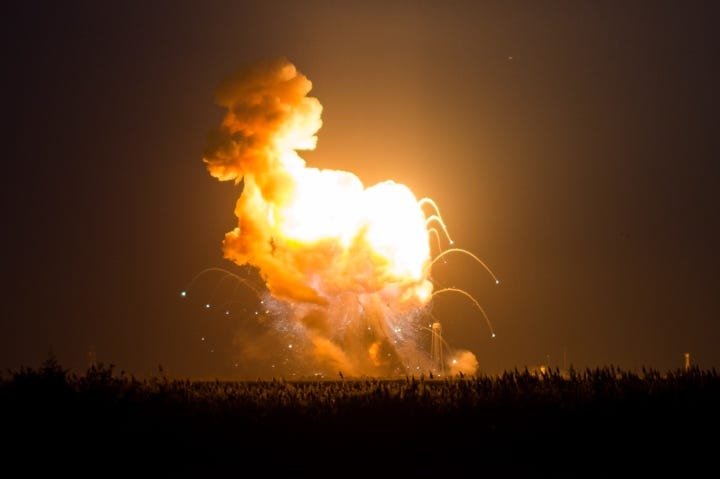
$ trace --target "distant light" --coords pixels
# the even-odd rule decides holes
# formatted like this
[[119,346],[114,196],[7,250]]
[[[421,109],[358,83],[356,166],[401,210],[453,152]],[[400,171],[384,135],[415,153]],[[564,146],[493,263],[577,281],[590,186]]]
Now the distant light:
[[185,297],[187,296],[187,292],[185,291],[183,291],[180,293],[181,297]]
[[205,337],[201,337],[201,341],[205,341]]
[[492,338],[495,338],[496,336],[496,334],[494,333],[492,333]]
[[450,245],[454,245],[454,241],[452,240],[450,240],[449,243]]
[[228,311],[227,309],[225,312],[225,315],[229,315],[230,313],[229,309]]
[[289,349],[292,349],[293,347],[292,343],[291,345],[290,343],[288,346]]
[[453,359],[452,362],[453,364],[457,364],[457,360],[455,359]]
[[496,279],[495,284],[498,285],[500,284],[500,281]]
[[206,303],[205,307],[207,308],[205,309],[209,309],[211,307],[210,303]]

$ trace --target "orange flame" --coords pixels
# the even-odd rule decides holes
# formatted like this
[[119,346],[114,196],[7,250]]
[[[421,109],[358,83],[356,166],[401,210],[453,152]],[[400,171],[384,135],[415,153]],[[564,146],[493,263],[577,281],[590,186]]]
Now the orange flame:
[[[309,305],[293,309],[300,324],[308,314],[318,315],[318,307],[327,321],[313,321],[311,343],[315,345],[316,358],[333,357],[333,366],[340,360],[349,372],[376,372],[372,366],[379,364],[380,344],[393,345],[391,322],[423,306],[430,300],[433,287],[427,276],[431,260],[426,217],[416,197],[406,186],[388,180],[367,188],[350,172],[308,167],[297,151],[315,149],[321,122],[322,106],[316,98],[306,96],[312,86],[311,82],[283,57],[242,68],[221,85],[217,93],[217,102],[228,109],[219,129],[210,133],[203,159],[211,175],[222,181],[243,182],[243,189],[235,208],[239,226],[226,234],[223,244],[224,257],[240,265],[248,264],[256,266],[274,297],[296,305]],[[374,333],[368,347],[354,347],[352,343],[365,341],[357,329],[343,327],[349,321],[359,322]],[[396,348],[390,355],[401,356]]]

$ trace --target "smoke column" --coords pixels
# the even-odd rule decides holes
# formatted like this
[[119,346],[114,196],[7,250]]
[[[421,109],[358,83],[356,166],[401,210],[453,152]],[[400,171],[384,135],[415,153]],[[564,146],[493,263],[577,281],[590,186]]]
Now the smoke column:
[[331,373],[341,371],[348,375],[383,375],[405,373],[410,368],[429,368],[429,356],[418,340],[424,309],[432,297],[433,286],[428,277],[431,260],[427,219],[414,194],[404,185],[389,180],[366,188],[353,173],[308,167],[298,152],[315,149],[323,109],[317,98],[308,96],[313,84],[284,57],[256,62],[238,69],[217,88],[216,102],[226,110],[220,126],[209,133],[203,159],[211,176],[243,185],[235,207],[238,226],[224,235],[223,256],[237,264],[256,267],[268,289],[272,308],[283,311],[284,330],[293,333],[296,343],[296,359]]

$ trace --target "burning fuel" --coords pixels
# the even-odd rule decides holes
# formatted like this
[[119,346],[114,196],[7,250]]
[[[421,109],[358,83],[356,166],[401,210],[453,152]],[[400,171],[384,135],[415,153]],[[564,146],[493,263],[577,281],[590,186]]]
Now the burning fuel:
[[[234,209],[239,223],[223,240],[224,257],[240,266],[249,265],[257,269],[267,288],[266,306],[276,313],[276,329],[293,347],[293,359],[315,370],[341,371],[349,375],[391,375],[417,368],[424,370],[452,369],[473,374],[477,364],[471,352],[461,350],[462,363],[448,355],[448,365],[436,365],[419,339],[427,323],[428,307],[432,298],[430,232],[439,233],[428,224],[439,223],[450,240],[436,206],[428,216],[422,206],[435,203],[425,198],[418,200],[408,187],[390,180],[367,187],[351,172],[309,167],[298,152],[315,149],[323,109],[317,98],[308,96],[312,83],[284,57],[242,66],[218,87],[215,101],[226,110],[220,126],[209,134],[203,158],[209,173],[217,179],[243,185]],[[464,371],[457,364],[469,365]]]

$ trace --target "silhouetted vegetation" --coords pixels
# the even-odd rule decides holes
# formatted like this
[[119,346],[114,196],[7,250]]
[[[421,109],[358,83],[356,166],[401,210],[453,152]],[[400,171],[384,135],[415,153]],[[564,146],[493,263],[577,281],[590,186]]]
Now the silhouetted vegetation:
[[[716,371],[694,368],[663,373],[645,368],[640,374],[609,367],[562,373],[555,369],[539,375],[526,370],[512,370],[497,376],[420,377],[290,381],[280,379],[249,381],[197,381],[166,378],[138,379],[99,363],[81,376],[69,374],[51,357],[37,369],[24,367],[0,377],[0,403],[7,458],[34,457],[73,469],[83,457],[124,467],[152,464],[166,470],[241,470],[257,460],[275,472],[284,470],[293,475],[334,475],[327,469],[333,461],[342,461],[351,473],[394,472],[420,474],[433,472],[533,471],[581,478],[635,465],[643,471],[681,465],[685,470],[707,459],[719,424],[720,378]],[[578,473],[578,463],[589,469]]]

